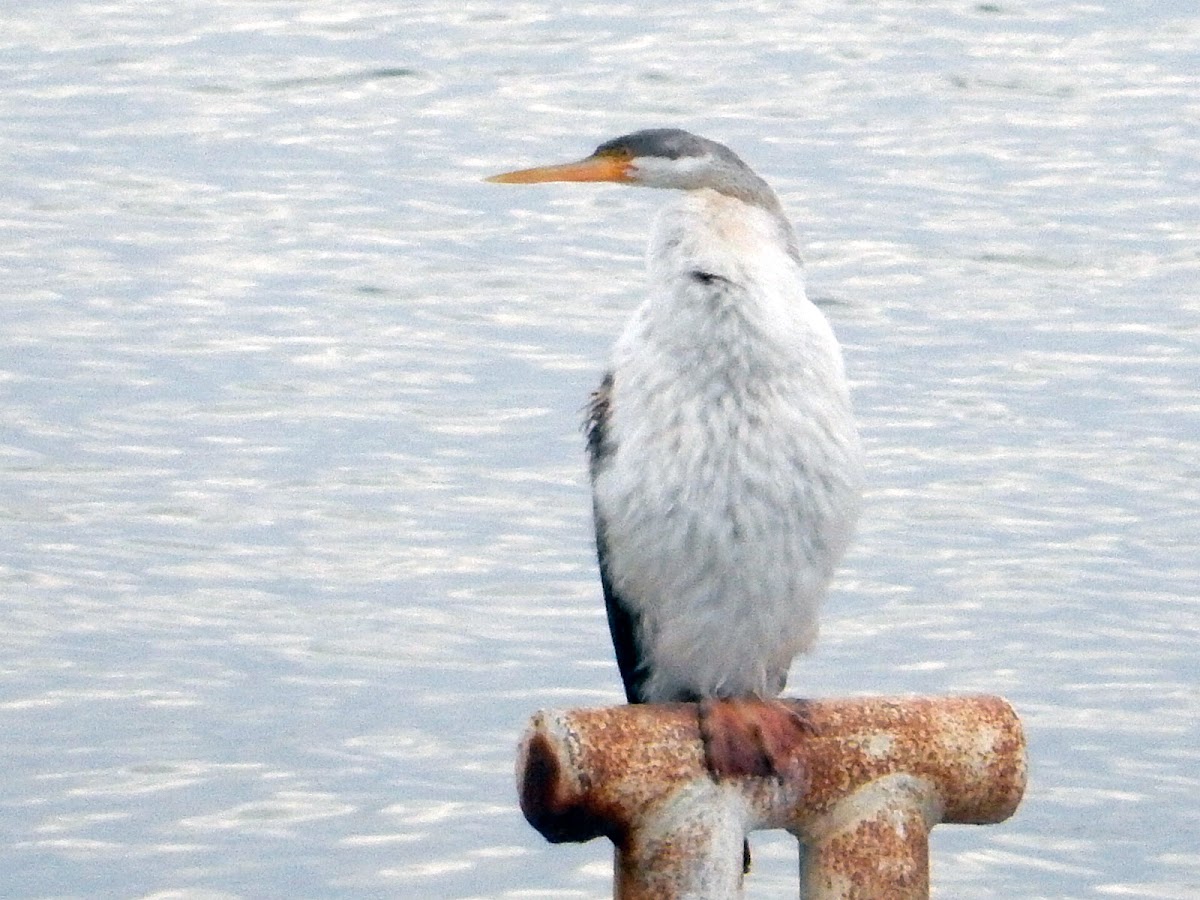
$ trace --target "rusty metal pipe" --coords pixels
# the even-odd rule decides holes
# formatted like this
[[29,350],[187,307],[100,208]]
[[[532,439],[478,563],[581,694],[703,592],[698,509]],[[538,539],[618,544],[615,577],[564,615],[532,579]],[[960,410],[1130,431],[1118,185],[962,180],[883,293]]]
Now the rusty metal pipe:
[[694,704],[648,705],[536,713],[522,739],[516,768],[522,810],[531,824],[553,843],[609,837],[616,848],[614,885],[617,900],[738,897],[742,886],[742,840],[750,830],[784,827],[800,840],[802,895],[811,900],[884,897],[906,900],[929,897],[928,832],[938,822],[990,824],[1010,817],[1021,799],[1026,780],[1025,743],[1019,720],[1006,700],[992,696],[939,698],[857,698],[845,700],[795,701],[817,731],[798,750],[804,764],[793,779],[751,778],[715,782],[706,769]]

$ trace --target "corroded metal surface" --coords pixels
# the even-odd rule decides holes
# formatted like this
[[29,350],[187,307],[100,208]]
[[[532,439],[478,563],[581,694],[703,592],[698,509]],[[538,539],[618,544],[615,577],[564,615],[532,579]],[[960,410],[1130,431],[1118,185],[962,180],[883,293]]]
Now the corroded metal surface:
[[736,897],[741,889],[741,849],[744,833],[761,828],[788,828],[805,846],[802,880],[807,898],[928,897],[928,830],[940,822],[992,824],[1011,816],[1021,799],[1026,779],[1024,738],[1016,715],[1004,700],[994,697],[865,698],[797,702],[817,730],[795,749],[802,764],[790,779],[754,778],[714,781],[705,768],[695,705],[684,704],[538,712],[522,740],[517,769],[521,806],[528,820],[550,841],[583,841],[607,835],[616,847],[616,894],[617,898]]

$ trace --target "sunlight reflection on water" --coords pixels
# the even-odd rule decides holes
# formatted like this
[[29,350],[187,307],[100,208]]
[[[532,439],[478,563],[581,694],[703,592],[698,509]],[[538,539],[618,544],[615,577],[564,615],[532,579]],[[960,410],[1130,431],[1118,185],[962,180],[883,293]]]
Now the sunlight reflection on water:
[[[632,127],[677,123],[731,143],[777,187],[801,234],[811,286],[842,338],[872,468],[862,532],[829,603],[819,650],[792,672],[794,693],[1002,691],[1017,705],[1030,735],[1032,785],[1010,824],[934,833],[934,893],[948,897],[1195,896],[1200,890],[1192,797],[1200,786],[1196,510],[1200,503],[1200,165],[1200,18],[1184,4],[760,4],[755,14],[654,4],[557,9],[540,3],[388,4],[358,0],[327,9],[301,4],[50,4],[9,23],[2,107],[11,186],[0,265],[5,270],[0,440],[3,610],[4,872],[13,897],[607,896],[607,847],[548,847],[520,820],[510,774],[516,734],[535,708],[619,701],[590,546],[589,507],[577,421],[616,330],[641,291],[641,253],[656,194],[569,186],[512,193],[478,183],[493,170],[575,156]],[[761,836],[748,896],[794,896],[795,853],[787,838]]]

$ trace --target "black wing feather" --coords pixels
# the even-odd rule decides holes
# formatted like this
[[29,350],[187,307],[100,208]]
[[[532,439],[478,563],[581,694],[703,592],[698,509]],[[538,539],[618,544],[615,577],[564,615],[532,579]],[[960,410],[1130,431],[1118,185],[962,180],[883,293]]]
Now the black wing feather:
[[[629,703],[641,703],[646,701],[643,691],[647,675],[644,655],[640,642],[640,623],[630,607],[614,589],[608,569],[609,556],[606,537],[606,524],[599,510],[593,506],[597,555],[609,626],[618,666]],[[607,434],[612,380],[611,372],[603,380],[600,386],[592,395],[588,406],[585,426],[592,481],[615,449]]]

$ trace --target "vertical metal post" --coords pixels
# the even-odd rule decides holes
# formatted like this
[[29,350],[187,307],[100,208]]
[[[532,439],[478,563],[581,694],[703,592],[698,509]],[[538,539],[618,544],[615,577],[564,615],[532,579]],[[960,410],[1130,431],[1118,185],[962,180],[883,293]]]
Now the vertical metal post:
[[[700,785],[691,785],[671,798],[644,827],[631,830],[615,851],[614,895],[622,900],[658,900],[665,897],[734,897],[740,891],[742,880],[742,818],[737,797]],[[698,817],[694,811],[702,807],[706,813]]]
[[835,805],[836,815],[808,828],[810,838],[801,844],[801,896],[814,900],[839,900],[843,898],[888,898],[892,900],[920,900],[929,896],[928,851],[928,832],[936,822],[937,800],[932,784],[906,776],[884,776],[858,790],[853,798]]

